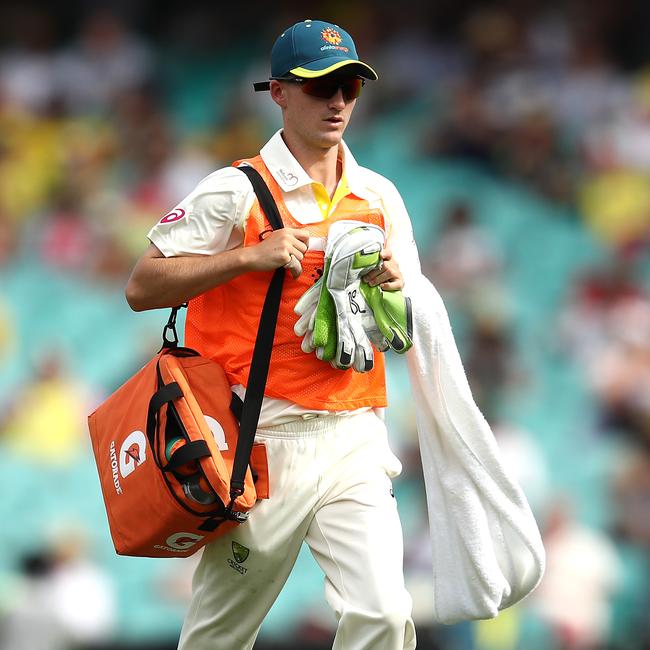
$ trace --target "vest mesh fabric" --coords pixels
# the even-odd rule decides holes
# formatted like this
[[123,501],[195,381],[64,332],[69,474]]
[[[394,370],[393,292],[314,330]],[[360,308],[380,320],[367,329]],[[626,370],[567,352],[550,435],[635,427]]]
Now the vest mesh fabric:
[[[301,350],[301,339],[295,335],[293,329],[298,317],[293,310],[298,299],[323,273],[324,251],[308,251],[302,263],[303,273],[296,281],[289,275],[285,281],[265,395],[290,401],[309,409],[338,411],[367,407],[386,407],[385,368],[383,354],[376,351],[374,369],[367,373],[332,368],[329,363]],[[263,303],[273,272],[248,272],[189,301],[184,343],[216,361],[223,367],[231,384],[247,385],[249,369]],[[370,209],[367,202],[351,194],[343,198],[326,221],[314,224],[302,225],[292,217],[283,201],[281,189],[259,156],[245,161],[237,161],[235,165],[246,162],[255,167],[267,183],[276,202],[285,227],[306,229],[312,237],[326,237],[331,223],[343,219],[352,219],[385,227],[383,214],[379,210]],[[256,245],[271,229],[256,198],[246,221],[244,246]]]

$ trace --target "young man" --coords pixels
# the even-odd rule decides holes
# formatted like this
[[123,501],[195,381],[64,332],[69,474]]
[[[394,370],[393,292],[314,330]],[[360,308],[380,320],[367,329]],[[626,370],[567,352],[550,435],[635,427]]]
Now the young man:
[[337,369],[301,349],[301,339],[294,334],[296,301],[322,274],[326,237],[332,223],[350,218],[382,227],[388,236],[382,265],[365,276],[365,281],[389,291],[403,288],[402,270],[418,264],[409,219],[398,192],[389,181],[357,164],[342,139],[364,81],[378,79],[373,69],[358,59],[352,38],[336,24],[309,20],[295,24],[278,37],[271,54],[271,80],[256,85],[256,90],[267,90],[282,112],[283,127],[262,149],[258,157],[245,161],[261,172],[277,203],[286,228],[270,233],[247,177],[234,166],[214,172],[149,232],[150,246],[136,265],[126,288],[128,303],[136,310],[170,307],[189,300],[185,344],[218,361],[226,371],[235,392],[244,394],[260,310],[272,270],[285,266],[292,276],[286,279],[271,364],[256,440],[267,445],[271,498],[256,503],[247,522],[206,547],[194,576],[193,597],[179,643],[182,650],[242,650],[251,648],[263,620],[288,577],[304,540],[325,573],[326,597],[339,619],[334,648],[348,650],[404,650],[416,647],[410,597],[405,589],[402,566],[402,533],[390,481],[402,468],[389,448],[381,411],[387,402],[382,354],[376,353],[374,368],[366,373]]

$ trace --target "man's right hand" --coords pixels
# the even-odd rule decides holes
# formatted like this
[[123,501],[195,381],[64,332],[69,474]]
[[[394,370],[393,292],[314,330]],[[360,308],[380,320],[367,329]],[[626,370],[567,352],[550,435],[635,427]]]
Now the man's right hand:
[[248,271],[271,270],[285,266],[296,278],[302,271],[301,262],[307,249],[309,237],[307,230],[287,228],[271,232],[261,243],[251,246],[239,247],[212,255],[188,255],[166,258],[155,245],[151,244],[135,265],[126,287],[126,295],[129,305],[136,311],[176,306],[193,298]]
[[252,271],[263,271],[274,270],[280,267],[285,267],[291,272],[293,277],[297,278],[302,272],[302,267],[300,263],[303,259],[308,247],[309,235],[308,231],[303,229],[284,228],[270,232],[258,245],[244,247],[241,252],[245,257],[245,266]]

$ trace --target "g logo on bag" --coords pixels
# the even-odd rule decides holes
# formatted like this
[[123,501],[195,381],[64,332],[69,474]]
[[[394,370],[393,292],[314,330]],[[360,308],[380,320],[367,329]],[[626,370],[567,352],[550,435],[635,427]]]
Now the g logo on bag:
[[223,428],[218,421],[214,418],[208,415],[203,415],[215,439],[215,441],[220,451],[225,451],[229,449],[226,439],[225,432]]
[[164,544],[156,545],[153,548],[179,553],[183,552],[189,549],[205,537],[187,532],[177,532],[169,536]]
[[202,536],[191,533],[179,532],[173,534],[167,538],[166,543],[171,549],[182,551],[190,548],[204,538]]
[[129,476],[132,472],[146,461],[146,439],[145,435],[142,431],[136,430],[127,436],[120,447],[119,460],[119,468],[122,478]]

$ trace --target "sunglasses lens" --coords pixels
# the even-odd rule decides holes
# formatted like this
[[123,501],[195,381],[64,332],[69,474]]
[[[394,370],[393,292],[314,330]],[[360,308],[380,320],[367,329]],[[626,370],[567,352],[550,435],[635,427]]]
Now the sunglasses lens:
[[346,101],[350,101],[359,97],[363,83],[361,78],[352,77],[341,79],[317,79],[319,78],[305,80],[301,85],[303,92],[311,96],[325,99],[329,99],[337,93],[340,87],[342,90],[343,97]]
[[346,86],[343,86],[343,94],[344,98],[348,101],[359,97],[363,86],[363,80],[360,78],[351,78],[346,81]]

